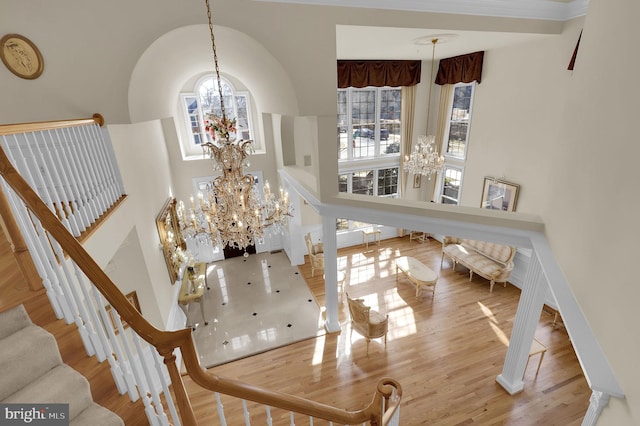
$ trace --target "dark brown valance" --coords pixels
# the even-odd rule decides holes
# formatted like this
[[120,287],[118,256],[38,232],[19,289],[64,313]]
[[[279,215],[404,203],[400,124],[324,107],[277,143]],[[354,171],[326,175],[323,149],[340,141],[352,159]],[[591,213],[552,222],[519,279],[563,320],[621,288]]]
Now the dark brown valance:
[[474,81],[481,82],[481,78],[483,62],[484,51],[471,53],[441,60],[435,83],[440,85],[461,83],[469,83]]
[[338,88],[354,87],[359,88],[370,86],[378,87],[389,86],[411,86],[420,83],[421,61],[403,60],[394,61],[376,60],[337,60],[338,80]]
[[582,29],[579,36],[569,64],[567,69],[570,70],[574,70],[575,62],[576,61],[579,47],[582,33]]

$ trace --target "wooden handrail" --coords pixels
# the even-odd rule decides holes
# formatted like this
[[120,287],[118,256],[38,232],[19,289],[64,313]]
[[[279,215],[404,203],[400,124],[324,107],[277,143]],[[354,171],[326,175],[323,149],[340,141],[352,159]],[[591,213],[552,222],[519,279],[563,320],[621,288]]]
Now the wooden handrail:
[[70,127],[95,123],[102,127],[105,121],[102,115],[96,112],[91,118],[54,121],[33,122],[13,124],[8,124],[0,125],[0,135],[6,135],[24,133]]
[[[158,350],[168,368],[183,424],[187,426],[198,425],[175,362],[174,349],[179,347],[187,373],[198,384],[206,389],[266,405],[343,424],[356,424],[369,421],[371,425],[385,424],[380,411],[382,398],[389,398],[394,388],[398,397],[402,394],[400,385],[393,379],[385,378],[381,380],[370,404],[362,410],[348,411],[281,392],[262,389],[239,381],[211,374],[200,365],[190,327],[175,331],[165,331],[158,329],[148,322],[129,301],[78,241],[47,206],[12,165],[4,150],[0,146],[0,174],[38,219],[47,232],[54,238],[68,255],[136,333]],[[52,128],[67,127],[71,122],[75,125],[86,124],[86,120],[68,120],[64,126],[53,125]],[[384,418],[388,419],[397,408],[397,398],[392,403]],[[42,123],[36,123],[26,131],[43,130]],[[6,130],[12,126],[1,126]]]

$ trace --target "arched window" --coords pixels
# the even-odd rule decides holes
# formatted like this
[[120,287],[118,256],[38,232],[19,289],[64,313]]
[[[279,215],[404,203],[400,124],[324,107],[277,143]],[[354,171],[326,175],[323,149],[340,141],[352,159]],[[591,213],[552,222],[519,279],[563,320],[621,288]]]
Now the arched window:
[[[186,122],[190,139],[191,148],[199,148],[203,143],[211,142],[211,137],[205,130],[204,125],[207,114],[213,113],[218,116],[222,116],[218,85],[215,76],[211,74],[200,78],[194,86],[193,93],[185,93],[181,95],[182,103],[186,116]],[[237,133],[231,135],[232,139],[253,140],[250,97],[248,92],[237,91],[228,79],[221,78],[221,84],[226,116],[231,119],[236,118]]]

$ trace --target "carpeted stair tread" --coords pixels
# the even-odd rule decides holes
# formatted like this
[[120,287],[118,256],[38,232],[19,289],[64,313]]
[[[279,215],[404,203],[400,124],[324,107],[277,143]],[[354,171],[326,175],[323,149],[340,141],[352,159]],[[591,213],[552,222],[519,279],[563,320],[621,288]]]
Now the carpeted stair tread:
[[0,312],[0,340],[31,324],[33,324],[27,313],[23,305],[20,305],[4,312]]
[[0,384],[0,400],[2,400],[62,363],[62,361],[55,338],[45,330],[31,323],[18,331],[0,340],[0,376],[2,380]]
[[89,406],[93,402],[91,395],[89,384],[85,377],[72,368],[64,364],[60,364],[43,376],[14,393],[3,401],[9,403],[69,403],[69,418],[73,419]]
[[69,426],[84,426],[88,425],[95,426],[124,426],[123,420],[113,412],[95,403],[92,403],[76,417],[70,421]]
[[86,378],[63,362],[54,336],[42,328],[33,324],[24,307],[21,305],[10,310],[0,313],[0,401],[6,403],[68,403],[70,425],[115,426],[124,426],[122,419],[114,413],[93,402],[89,383]]

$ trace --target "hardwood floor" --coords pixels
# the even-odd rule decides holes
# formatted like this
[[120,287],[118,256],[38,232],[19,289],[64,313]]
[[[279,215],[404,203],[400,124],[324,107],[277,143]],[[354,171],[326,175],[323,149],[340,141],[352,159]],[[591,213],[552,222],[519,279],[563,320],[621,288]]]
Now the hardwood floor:
[[[533,357],[525,373],[525,390],[511,397],[494,381],[502,368],[520,292],[516,287],[496,285],[492,294],[487,281],[476,275],[471,283],[462,267],[453,272],[447,259],[440,270],[440,245],[435,239],[424,243],[410,242],[408,237],[381,241],[381,248],[357,246],[340,250],[338,263],[347,276],[347,290],[351,296],[363,298],[376,309],[390,314],[390,329],[386,350],[379,340],[373,340],[367,357],[365,341],[355,332],[350,340],[346,302],[341,305],[340,319],[342,330],[210,369],[215,374],[239,379],[251,384],[352,410],[362,408],[371,400],[378,379],[386,376],[396,378],[403,386],[401,425],[533,425],[579,425],[588,407],[590,392],[565,330],[552,326],[553,314],[543,313],[535,336],[548,347],[538,375],[534,373],[539,359]],[[56,335],[65,361],[89,378],[95,401],[119,414],[128,425],[147,424],[140,402],[132,405],[127,397],[117,394],[106,363],[101,364],[86,355],[74,326],[55,319],[45,295],[41,292],[24,303],[33,321]],[[403,277],[396,286],[393,258],[402,255],[417,257],[440,275],[433,300],[429,293],[417,300],[413,286]],[[200,424],[218,424],[214,397],[184,377]],[[319,304],[324,305],[324,282],[319,273],[312,279],[308,262],[300,270]],[[229,425],[245,424],[238,418],[239,402],[222,397]],[[6,281],[4,274],[0,280],[0,306],[16,304],[4,297],[10,286],[20,288],[15,278]],[[274,424],[283,424],[289,414],[273,411]],[[0,251],[0,271],[10,262],[4,251]],[[263,414],[249,405],[253,417],[258,418]],[[309,421],[296,417],[296,424],[305,424]]]

